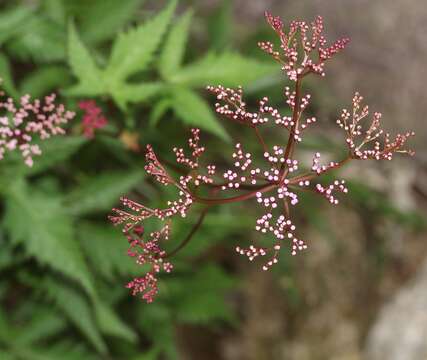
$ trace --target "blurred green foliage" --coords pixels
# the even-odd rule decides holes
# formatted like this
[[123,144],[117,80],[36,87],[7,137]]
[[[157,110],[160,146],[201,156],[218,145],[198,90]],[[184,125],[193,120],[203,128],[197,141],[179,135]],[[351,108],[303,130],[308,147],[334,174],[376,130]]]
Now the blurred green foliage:
[[[59,92],[69,108],[75,110],[79,99],[95,98],[109,120],[109,126],[92,140],[82,138],[78,114],[66,137],[52,139],[41,144],[43,154],[30,169],[23,164],[19,154],[12,154],[0,162],[1,227],[0,232],[0,358],[25,360],[54,359],[79,360],[107,358],[141,360],[178,357],[176,324],[228,327],[237,326],[239,320],[226,295],[230,289],[238,287],[239,280],[220,251],[225,248],[231,253],[237,238],[244,242],[252,225],[251,209],[246,214],[240,205],[216,209],[208,215],[204,226],[193,241],[174,259],[175,271],[162,281],[158,299],[151,306],[130,297],[122,285],[143,270],[126,257],[127,241],[107,222],[106,217],[121,195],[131,192],[133,198],[161,202],[166,195],[144,177],[142,154],[130,151],[121,134],[132,134],[141,143],[154,142],[160,153],[167,158],[169,147],[184,142],[187,125],[195,125],[210,133],[207,140],[214,156],[224,160],[223,142],[230,140],[230,130],[220,123],[200,90],[207,85],[250,85],[254,94],[261,89],[268,92],[277,82],[277,68],[271,63],[231,51],[230,37],[233,27],[230,2],[226,1],[206,21],[207,44],[200,45],[190,32],[196,14],[189,8],[177,16],[176,1],[164,1],[162,6],[150,11],[143,0],[40,0],[25,2],[7,1],[0,8],[0,73],[5,91],[16,99],[27,93],[39,98],[53,91]],[[407,223],[410,217],[396,210],[366,187],[354,185],[357,203]],[[190,219],[175,225],[173,238],[178,240],[185,237],[195,219]],[[306,209],[313,222],[322,217],[321,211],[308,205]],[[312,145],[334,149],[329,140],[312,140]],[[292,260],[285,258],[283,271],[292,272]],[[289,292],[291,303],[299,297],[293,287]]]

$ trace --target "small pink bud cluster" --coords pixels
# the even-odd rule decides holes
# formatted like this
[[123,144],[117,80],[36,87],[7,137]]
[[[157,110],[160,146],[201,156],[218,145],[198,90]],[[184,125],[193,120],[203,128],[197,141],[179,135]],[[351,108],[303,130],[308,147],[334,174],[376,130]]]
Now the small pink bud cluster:
[[143,229],[139,224],[143,221],[152,217],[162,221],[166,221],[176,215],[185,217],[194,201],[189,185],[196,187],[202,184],[212,184],[216,168],[213,164],[206,167],[206,174],[199,173],[199,157],[204,153],[204,147],[199,146],[199,129],[192,129],[188,145],[192,155],[187,156],[183,148],[173,148],[177,163],[187,166],[193,174],[181,175],[177,181],[171,176],[159,160],[151,146],[147,145],[145,170],[161,184],[166,186],[171,185],[176,186],[178,193],[178,199],[167,201],[167,208],[150,208],[124,197],[120,198],[122,205],[130,211],[117,208],[113,209],[114,215],[109,216],[110,221],[115,225],[124,225],[123,231],[127,237],[130,244],[130,256],[136,257],[138,264],[151,264],[151,270],[144,277],[135,279],[127,285],[133,295],[142,294],[142,298],[151,303],[157,292],[157,274],[161,271],[169,272],[173,269],[171,263],[165,260],[167,253],[161,249],[159,243],[169,238],[170,226],[168,222],[160,231],[150,233],[151,240],[147,242],[142,241]]
[[267,105],[268,101],[268,97],[263,97],[259,102],[258,112],[251,112],[247,111],[245,102],[243,102],[243,91],[241,87],[237,89],[225,88],[220,85],[218,86],[207,86],[207,90],[216,95],[217,100],[222,102],[223,104],[219,102],[215,104],[215,109],[217,113],[239,123],[253,127],[254,126],[263,124],[268,122],[270,116],[277,121],[281,121],[282,117],[277,109]]
[[344,180],[338,181],[340,180],[335,180],[333,184],[329,185],[328,187],[324,187],[320,184],[317,184],[315,188],[317,192],[321,194],[332,204],[337,205],[339,202],[337,198],[333,195],[333,191],[338,191],[344,193],[348,193],[348,189],[344,186],[345,182]]
[[[343,109],[341,117],[336,121],[340,128],[344,129],[347,135],[346,142],[353,157],[359,159],[392,160],[394,153],[406,153],[410,155],[415,153],[411,150],[404,149],[405,144],[409,138],[416,134],[412,131],[402,134],[397,134],[393,141],[390,137],[390,134],[386,133],[381,128],[381,113],[375,111],[370,125],[365,130],[361,121],[369,115],[369,110],[368,106],[362,106],[362,102],[363,98],[360,94],[356,92],[353,98],[353,110],[351,114],[348,110]],[[366,149],[366,145],[370,143],[374,145],[370,148]],[[379,141],[383,136],[383,142]]]
[[130,246],[128,251],[128,255],[136,259],[136,263],[139,265],[150,264],[150,270],[142,277],[136,278],[128,283],[126,287],[130,289],[133,296],[140,295],[147,303],[151,303],[158,292],[157,279],[156,275],[162,271],[169,273],[173,267],[171,263],[165,260],[166,253],[159,246],[159,241],[168,239],[170,229],[167,223],[160,231],[151,233],[150,236],[150,240],[146,241],[143,240],[144,230],[142,226],[136,226],[131,229],[124,231]]
[[[30,167],[33,166],[33,156],[38,156],[42,153],[39,145],[34,143],[34,137],[44,140],[56,135],[61,135],[65,133],[63,126],[74,117],[74,113],[66,110],[63,104],[55,105],[56,94],[44,97],[44,103],[37,99],[30,103],[30,95],[22,96],[20,100],[20,107],[16,107],[12,98],[10,97],[0,101],[0,111],[4,110],[0,117],[0,161],[7,151],[19,150],[23,156],[25,164]],[[0,92],[0,96],[4,96],[4,92]]]
[[332,169],[339,166],[339,163],[331,161],[328,165],[320,165],[320,153],[316,152],[313,158],[312,171],[315,171],[317,175],[319,175]]
[[[283,93],[285,104],[292,114],[284,116],[275,108],[269,105],[267,97],[262,97],[255,112],[248,111],[243,96],[242,88],[233,89],[220,86],[209,86],[208,90],[216,96],[215,108],[217,113],[234,122],[250,128],[253,132],[253,138],[247,141],[258,141],[259,151],[251,153],[245,151],[241,142],[236,143],[231,160],[231,165],[223,170],[221,182],[216,181],[217,166],[211,164],[202,169],[199,160],[206,148],[199,145],[200,134],[198,129],[192,129],[188,142],[189,154],[182,148],[174,148],[179,176],[177,180],[171,176],[156,155],[151,146],[147,146],[146,171],[162,184],[176,186],[179,199],[168,201],[166,209],[152,209],[123,197],[122,205],[129,210],[114,209],[116,215],[109,217],[114,224],[123,224],[126,232],[150,217],[167,222],[167,229],[151,235],[151,240],[145,243],[139,238],[130,237],[131,248],[138,248],[137,262],[141,264],[150,263],[152,270],[143,277],[134,280],[128,284],[133,294],[141,294],[149,302],[157,292],[157,281],[156,274],[160,271],[169,272],[173,266],[165,260],[167,256],[159,247],[159,240],[168,237],[170,218],[177,215],[183,217],[187,215],[193,203],[205,205],[205,211],[213,205],[225,204],[252,199],[262,209],[254,224],[256,231],[271,238],[271,243],[265,246],[251,245],[246,248],[237,245],[236,252],[252,261],[260,257],[264,259],[261,269],[268,270],[279,261],[279,253],[285,248],[293,255],[307,248],[306,243],[295,235],[296,228],[291,219],[291,212],[299,202],[299,190],[312,191],[327,199],[331,204],[339,204],[337,193],[347,194],[348,190],[343,180],[335,180],[329,185],[319,184],[315,179],[327,172],[339,168],[352,159],[391,159],[394,153],[412,153],[402,148],[407,140],[413,133],[400,134],[392,141],[387,133],[381,145],[379,139],[383,132],[380,127],[381,114],[375,113],[371,124],[365,131],[360,121],[368,115],[368,108],[361,105],[362,98],[357,92],[353,100],[353,112],[343,111],[337,124],[346,131],[349,150],[347,158],[322,165],[320,161],[320,153],[316,152],[307,170],[294,156],[295,145],[302,141],[302,132],[317,120],[313,117],[304,117],[304,113],[310,104],[311,95],[302,93],[301,83],[305,75],[312,73],[324,75],[324,63],[347,45],[348,39],[339,40],[327,47],[323,32],[323,21],[319,16],[310,26],[301,21],[291,22],[289,30],[285,32],[282,20],[267,13],[267,21],[279,36],[281,44],[281,52],[275,51],[271,42],[260,43],[261,48],[274,57],[291,80],[295,80],[293,89],[286,87]],[[264,140],[261,130],[268,125],[277,126],[277,131],[288,133],[287,143],[282,144],[272,144]],[[174,250],[172,255],[189,241],[203,219],[204,213],[183,243]],[[212,197],[203,197],[202,185],[211,189]],[[370,141],[374,142],[373,150],[364,148]],[[224,197],[228,192],[233,192],[234,196]],[[317,49],[317,58],[312,56]]]
[[[288,30],[285,30],[283,21],[279,17],[275,17],[266,11],[265,16],[267,21],[280,38],[280,47],[283,55],[274,49],[274,45],[270,42],[260,42],[258,46],[282,65],[282,69],[291,80],[296,81],[301,77],[311,72],[323,76],[325,75],[324,69],[325,61],[330,59],[341,50],[345,48],[350,39],[345,38],[335,41],[332,45],[326,46],[327,41],[323,35],[323,19],[319,16],[309,25],[303,21],[295,21],[291,22]],[[302,51],[298,50],[302,47]],[[315,52],[314,56],[311,55]]]
[[91,139],[94,137],[95,131],[97,129],[101,129],[107,125],[107,120],[102,113],[102,109],[97,106],[95,101],[91,100],[88,100],[79,102],[79,108],[85,111],[82,120],[83,134],[86,138]]

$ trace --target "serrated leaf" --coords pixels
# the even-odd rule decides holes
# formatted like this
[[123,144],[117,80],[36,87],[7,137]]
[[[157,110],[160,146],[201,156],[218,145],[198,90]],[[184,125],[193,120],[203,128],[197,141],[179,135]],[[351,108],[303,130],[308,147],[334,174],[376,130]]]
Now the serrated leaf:
[[47,196],[29,187],[23,180],[16,179],[14,183],[10,185],[5,194],[6,202],[6,208],[4,220],[4,225],[13,243],[23,245],[27,253],[34,257],[41,264],[47,265],[55,270],[64,274],[82,285],[89,294],[94,294],[92,281],[80,247],[74,238],[71,220],[64,212],[59,197]]
[[97,323],[98,323],[99,327],[104,334],[117,337],[131,342],[135,342],[137,340],[137,336],[135,332],[119,318],[112,308],[98,300],[94,304]]
[[138,274],[143,270],[134,261],[127,256],[128,243],[122,233],[111,225],[99,224],[87,222],[80,222],[77,227],[78,237],[83,248],[90,263],[98,273],[106,279],[112,281],[118,277],[115,275],[129,276]]
[[51,91],[61,88],[67,85],[72,81],[71,76],[68,69],[64,66],[56,65],[51,65],[49,66],[41,67],[37,69],[33,72],[27,75],[22,81],[20,87],[20,92],[23,94],[31,94],[32,97],[37,98],[47,94]]
[[93,96],[102,94],[105,90],[105,87],[103,83],[102,71],[98,67],[87,49],[80,39],[73,23],[70,22],[68,29],[68,61],[73,73],[78,78],[79,83],[73,87],[67,90],[67,93],[74,96],[79,95]]
[[62,310],[64,314],[87,338],[97,350],[102,353],[107,353],[107,348],[97,327],[96,324],[89,301],[83,295],[70,287],[49,278],[44,281],[44,286],[50,298],[54,300],[60,310]]
[[24,24],[20,30],[20,32],[13,37],[13,41],[8,42],[8,49],[21,59],[27,61],[31,59],[37,62],[50,62],[64,59],[66,52],[66,35],[62,25],[45,16],[33,12],[32,16]]
[[191,23],[192,15],[192,11],[187,11],[172,28],[169,33],[166,40],[159,59],[159,69],[162,76],[167,79],[179,68],[182,62],[189,33],[189,28]]
[[125,173],[121,172],[112,172],[89,178],[72,192],[66,196],[65,203],[68,211],[74,215],[80,215],[92,212],[110,210],[114,204],[118,202],[119,197],[141,182],[144,176],[143,172],[139,170],[130,170]]
[[0,53],[0,80],[1,78],[0,87],[4,89],[8,95],[16,99],[20,96],[19,95],[14,83],[11,69],[10,65],[9,60],[5,55]]
[[176,0],[172,0],[167,7],[154,18],[137,27],[119,35],[114,43],[109,63],[106,71],[106,75],[111,84],[115,84],[126,79],[130,75],[138,71],[143,71],[152,59],[154,52],[157,48],[166,30],[176,6]]
[[173,88],[171,95],[171,100],[172,106],[176,114],[183,122],[192,126],[195,126],[212,133],[228,141],[230,138],[213,114],[208,105],[198,94],[185,88]]
[[175,299],[175,312],[178,320],[185,323],[202,324],[207,324],[213,321],[233,321],[234,319],[231,311],[227,306],[224,300],[224,295],[234,284],[233,279],[220,268],[216,266],[208,264],[199,269],[193,276],[187,273],[185,278],[177,279],[177,278],[168,280],[165,285],[165,296]]
[[133,18],[138,8],[143,2],[143,0],[128,0],[124,1],[110,0],[75,0],[69,1],[65,4],[69,13],[76,17],[84,39],[90,43],[98,43],[107,40],[117,33],[127,22]]
[[226,52],[227,53],[217,54],[212,53],[208,54],[201,59],[181,69],[168,79],[174,83],[189,86],[205,87],[207,85],[214,85],[233,86],[244,85],[278,70],[276,65],[244,57],[236,53]]
[[165,87],[165,85],[159,82],[153,82],[149,83],[136,84],[132,84],[120,83],[111,90],[112,98],[123,108],[125,108],[128,102],[132,103],[136,103],[143,102],[159,94]]

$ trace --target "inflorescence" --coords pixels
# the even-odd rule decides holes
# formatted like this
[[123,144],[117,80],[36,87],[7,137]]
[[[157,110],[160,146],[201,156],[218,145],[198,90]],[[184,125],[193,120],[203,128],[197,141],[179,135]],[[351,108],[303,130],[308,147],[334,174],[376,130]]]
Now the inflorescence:
[[87,100],[79,102],[79,108],[83,110],[84,114],[82,120],[83,135],[88,139],[92,139],[95,134],[95,130],[103,128],[108,124],[107,120],[103,114],[101,108],[97,106],[96,102],[93,100]]
[[[260,154],[253,154],[246,151],[241,143],[237,143],[232,154],[232,166],[222,172],[222,176],[216,176],[217,167],[213,165],[201,166],[199,159],[206,150],[200,143],[200,131],[192,128],[187,151],[182,148],[173,148],[177,164],[188,169],[175,178],[159,160],[151,146],[147,146],[145,170],[164,186],[174,186],[177,190],[177,198],[168,202],[166,208],[150,208],[126,198],[120,200],[127,210],[113,209],[114,213],[110,218],[113,223],[122,225],[130,244],[129,256],[136,257],[138,264],[150,264],[150,269],[145,276],[135,279],[127,285],[133,295],[139,295],[149,303],[157,293],[157,275],[160,271],[171,272],[172,266],[167,259],[177,251],[167,254],[158,244],[169,237],[171,218],[175,216],[186,217],[193,204],[198,203],[206,206],[201,218],[210,206],[254,199],[264,211],[254,223],[255,230],[263,234],[272,234],[273,240],[270,246],[251,245],[247,248],[236,246],[236,252],[247,257],[251,261],[259,257],[264,258],[262,269],[267,270],[279,261],[279,252],[286,247],[293,256],[307,248],[307,244],[297,236],[295,224],[291,221],[291,207],[299,203],[298,191],[306,189],[314,190],[332,204],[339,204],[339,195],[349,192],[343,180],[334,180],[330,185],[323,185],[317,182],[319,176],[342,166],[353,159],[391,160],[395,153],[414,153],[404,148],[406,142],[414,133],[399,134],[393,139],[380,128],[381,113],[374,113],[371,123],[366,126],[362,120],[369,116],[368,106],[362,106],[362,98],[357,92],[352,101],[353,111],[343,110],[337,124],[345,131],[348,156],[341,160],[322,164],[320,152],[314,154],[311,168],[308,172],[300,170],[300,163],[294,156],[294,148],[303,138],[304,132],[317,121],[315,117],[304,116],[304,110],[309,106],[311,95],[302,93],[302,80],[309,74],[325,75],[325,63],[345,47],[349,40],[345,38],[328,45],[323,33],[323,21],[319,16],[310,25],[302,21],[293,21],[287,29],[281,19],[266,13],[266,20],[280,38],[280,49],[276,50],[271,42],[260,42],[258,46],[280,64],[283,72],[294,84],[293,89],[286,87],[284,91],[284,99],[291,112],[291,116],[281,114],[279,110],[271,106],[267,97],[260,99],[257,111],[249,112],[244,101],[242,88],[233,89],[220,86],[208,86],[208,90],[216,96],[215,110],[218,114],[239,124],[251,128],[260,146]],[[288,133],[287,143],[270,145],[265,142],[260,130],[269,123]],[[165,223],[159,231],[149,234],[148,239],[144,239],[144,231],[140,224],[149,218],[155,218]],[[206,186],[214,190],[214,196],[206,198],[195,192],[199,186]],[[190,235],[176,250],[184,246],[201,223],[199,220]],[[235,193],[232,197],[218,194],[231,192]]]
[[54,94],[45,97],[43,102],[37,99],[31,102],[29,94],[21,97],[19,107],[16,106],[12,98],[6,97],[4,93],[0,91],[0,96],[4,98],[0,102],[0,108],[2,112],[0,116],[0,160],[3,158],[6,152],[18,149],[21,153],[25,163],[29,167],[33,167],[33,156],[38,156],[42,152],[38,144],[34,143],[35,139],[44,140],[56,135],[61,135],[65,133],[63,126],[69,121],[74,118],[74,112],[67,111],[62,104],[55,104],[56,95]]

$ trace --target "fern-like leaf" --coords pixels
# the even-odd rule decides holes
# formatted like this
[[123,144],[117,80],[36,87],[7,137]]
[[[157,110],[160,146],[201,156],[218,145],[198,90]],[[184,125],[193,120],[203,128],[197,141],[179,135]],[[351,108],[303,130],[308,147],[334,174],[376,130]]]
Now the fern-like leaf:
[[173,26],[168,35],[159,58],[159,69],[162,76],[167,79],[174,74],[174,72],[178,70],[181,64],[185,51],[186,43],[187,43],[192,16],[192,12],[189,11],[181,17],[177,23]]
[[146,22],[146,23],[119,35],[114,43],[110,59],[106,71],[106,75],[110,83],[115,84],[126,79],[130,75],[138,71],[144,70],[151,60],[155,51],[158,47],[169,23],[176,5],[176,0],[172,0],[168,6],[154,18]]
[[49,196],[29,187],[25,181],[17,179],[5,192],[6,200],[6,210],[4,224],[14,243],[23,245],[27,253],[35,258],[42,264],[47,265],[81,284],[89,294],[94,295],[94,290],[89,272],[80,247],[73,237],[73,229],[71,220],[63,211],[60,198],[51,195]]

